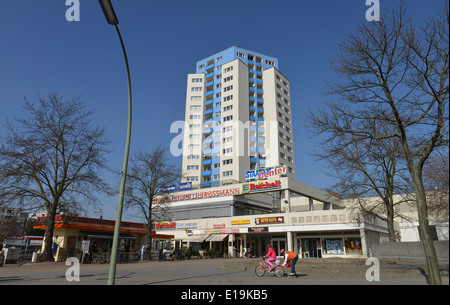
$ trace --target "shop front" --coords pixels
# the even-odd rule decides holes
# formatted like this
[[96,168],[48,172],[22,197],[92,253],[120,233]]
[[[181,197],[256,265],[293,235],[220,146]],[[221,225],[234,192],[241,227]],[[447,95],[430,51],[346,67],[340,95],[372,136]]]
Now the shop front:
[[[53,237],[53,254],[56,261],[63,261],[68,257],[74,256],[85,262],[92,259],[93,255],[102,258],[106,261],[110,257],[113,239],[113,235],[116,221],[73,216],[56,216]],[[141,245],[146,242],[147,231],[148,225],[142,223],[122,222],[120,230],[118,251],[120,261],[135,260],[139,258]],[[159,234],[152,232],[152,236],[154,243],[169,241],[174,237],[173,235]],[[45,230],[47,218],[45,217],[39,219],[39,224],[33,228],[36,229]],[[151,252],[155,251],[153,246]]]
[[313,258],[332,257],[347,256],[345,257],[354,256],[363,256],[363,252],[360,234],[360,231],[350,231],[348,232],[319,232],[297,233],[297,237],[296,241],[302,258]]

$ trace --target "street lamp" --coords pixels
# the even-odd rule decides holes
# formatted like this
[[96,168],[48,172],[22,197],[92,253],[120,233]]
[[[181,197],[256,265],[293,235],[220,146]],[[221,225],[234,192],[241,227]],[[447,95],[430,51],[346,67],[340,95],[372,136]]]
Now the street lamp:
[[120,230],[123,206],[124,195],[129,153],[130,147],[132,112],[132,104],[131,85],[130,74],[127,56],[124,44],[118,26],[118,20],[110,0],[99,0],[99,1],[108,23],[115,26],[117,32],[119,37],[123,52],[126,66],[128,89],[128,122],[126,143],[123,164],[123,168],[121,174],[121,179],[118,202],[114,233],[110,261],[110,265],[107,285],[114,285],[115,281],[117,254],[119,242]]

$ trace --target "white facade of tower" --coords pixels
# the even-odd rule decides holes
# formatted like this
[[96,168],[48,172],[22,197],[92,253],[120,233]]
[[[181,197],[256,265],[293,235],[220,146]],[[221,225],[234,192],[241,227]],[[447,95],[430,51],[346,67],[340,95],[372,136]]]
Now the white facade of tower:
[[193,188],[224,185],[245,182],[245,173],[249,170],[282,165],[287,165],[287,176],[295,179],[290,92],[289,81],[276,68],[278,59],[236,47],[232,47],[198,62],[197,73],[189,74],[187,79],[185,129],[183,145],[183,175],[182,182],[192,182]]

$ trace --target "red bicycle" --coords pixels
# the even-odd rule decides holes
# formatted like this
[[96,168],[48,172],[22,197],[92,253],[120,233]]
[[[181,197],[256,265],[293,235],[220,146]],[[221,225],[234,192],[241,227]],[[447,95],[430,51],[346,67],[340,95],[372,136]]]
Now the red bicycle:
[[260,264],[255,267],[255,274],[260,277],[264,276],[266,272],[267,271],[269,275],[274,275],[278,277],[282,277],[284,275],[285,271],[283,267],[278,259],[275,261],[275,265],[276,265],[272,271],[271,272],[271,267],[264,258],[263,260]]

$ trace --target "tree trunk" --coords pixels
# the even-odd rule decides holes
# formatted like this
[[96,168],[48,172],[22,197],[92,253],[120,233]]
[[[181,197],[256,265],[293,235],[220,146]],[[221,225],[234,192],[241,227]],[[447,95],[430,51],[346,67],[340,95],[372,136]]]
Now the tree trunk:
[[424,192],[423,184],[421,179],[421,175],[414,175],[413,177],[417,200],[417,206],[418,214],[419,226],[421,241],[423,245],[428,268],[429,274],[429,284],[434,285],[442,285],[439,269],[437,257],[432,239],[431,234],[429,223],[425,190]]
[[47,209],[47,220],[46,227],[44,235],[44,241],[43,260],[48,261],[53,261],[55,260],[53,256],[52,250],[53,242],[53,237],[55,221],[56,211],[56,204],[54,204],[49,208],[51,209]]
[[152,230],[152,218],[151,209],[149,212],[148,226],[147,237],[146,235],[147,244],[149,255],[148,259],[151,260],[152,260],[152,254],[151,256],[152,246],[152,238],[151,234]]
[[387,215],[387,224],[389,237],[389,241],[392,242],[396,242],[395,230],[394,225],[394,207],[392,202],[390,202],[386,205]]

